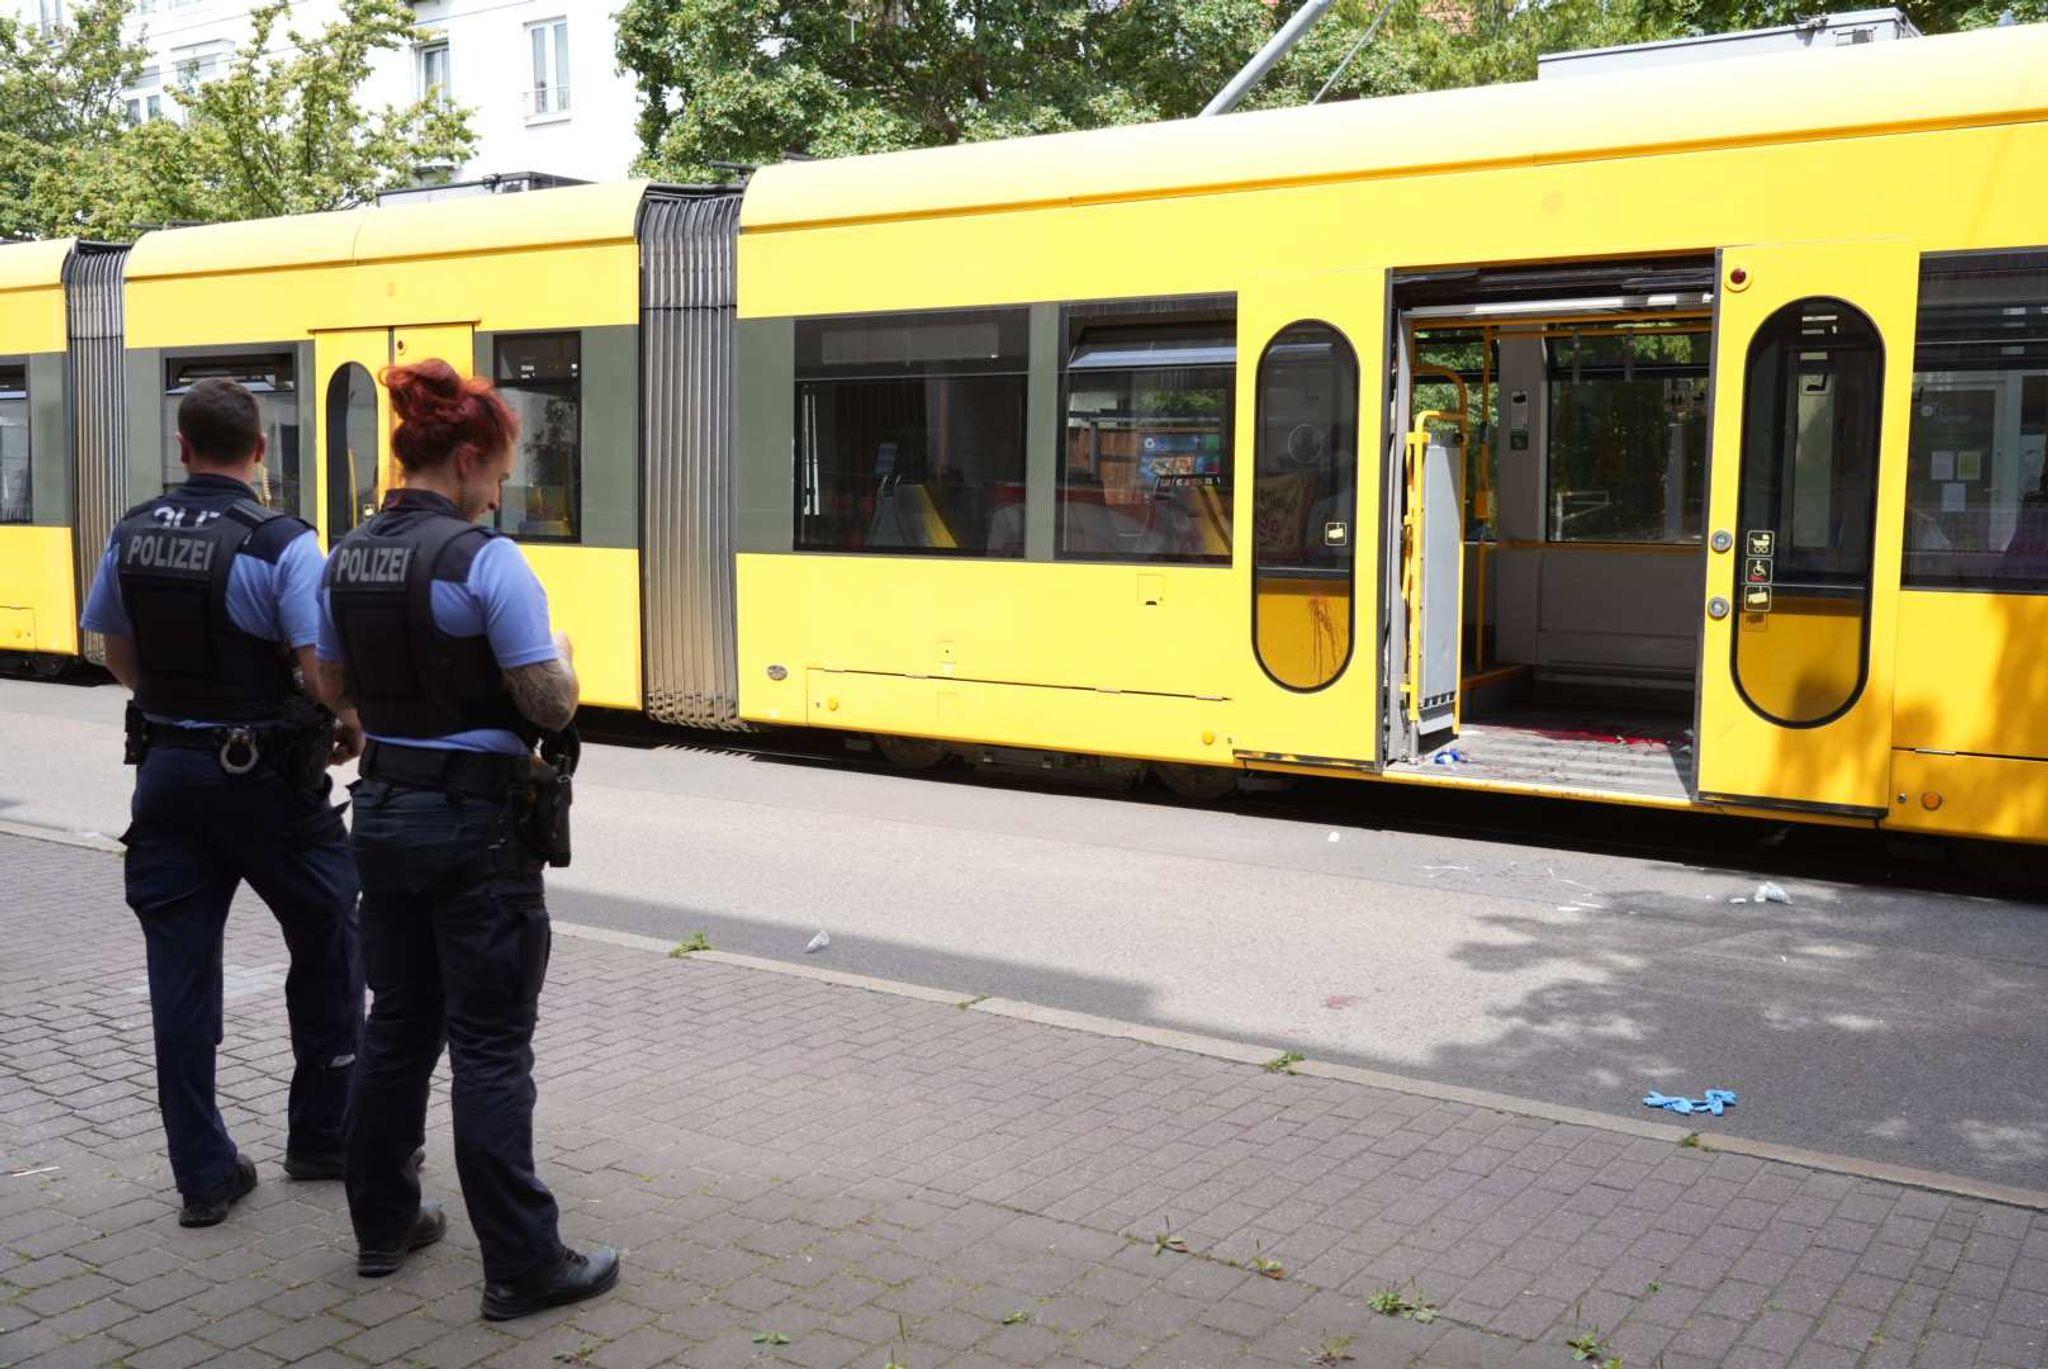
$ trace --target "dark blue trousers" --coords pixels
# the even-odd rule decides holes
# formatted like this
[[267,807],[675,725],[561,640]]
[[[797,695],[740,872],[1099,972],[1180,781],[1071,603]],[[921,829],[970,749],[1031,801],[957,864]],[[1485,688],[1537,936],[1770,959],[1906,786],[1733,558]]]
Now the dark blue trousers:
[[139,766],[125,861],[126,896],[145,933],[160,1104],[176,1186],[186,1196],[216,1193],[231,1181],[237,1153],[215,1101],[216,1052],[223,1032],[223,934],[231,899],[246,880],[280,924],[290,957],[285,993],[295,1065],[288,1101],[288,1149],[294,1153],[335,1153],[342,1147],[347,1101],[362,1019],[363,983],[356,933],[357,880],[340,812],[327,797],[290,784],[267,759],[248,775],[230,776],[208,752],[156,748]]
[[486,1279],[507,1282],[555,1265],[562,1256],[555,1201],[534,1170],[532,1121],[535,1103],[532,1040],[551,944],[539,859],[525,848],[507,804],[363,779],[356,784],[352,841],[363,880],[362,925],[365,966],[373,1000],[354,1082],[346,1182],[358,1244],[383,1250],[401,1246],[419,1208],[421,1187],[409,1159],[423,1137],[430,1081],[445,1042],[450,1057],[455,1158],[465,1204],[479,1241]]

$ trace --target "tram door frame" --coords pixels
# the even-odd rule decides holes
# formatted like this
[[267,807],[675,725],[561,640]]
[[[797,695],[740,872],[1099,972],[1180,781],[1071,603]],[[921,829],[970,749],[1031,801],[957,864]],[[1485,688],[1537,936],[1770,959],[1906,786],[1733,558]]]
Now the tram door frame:
[[[1879,819],[1889,811],[1895,657],[1919,274],[1919,253],[1907,242],[1866,240],[1727,247],[1717,255],[1706,515],[1707,563],[1696,726],[1696,799]],[[1882,373],[1874,404],[1877,433],[1870,479],[1871,526],[1863,599],[1861,668],[1853,683],[1826,670],[1829,653],[1799,646],[1842,637],[1854,629],[1824,622],[1853,608],[1853,572],[1801,570],[1840,556],[1841,531],[1826,532],[1811,555],[1803,554],[1785,510],[1802,502],[1797,467],[1816,458],[1819,424],[1799,415],[1766,422],[1769,411],[1750,412],[1750,369],[1765,379],[1769,359],[1794,353],[1801,392],[1829,413],[1829,478],[1802,517],[1809,530],[1848,523],[1834,447],[1845,431],[1838,410],[1852,402],[1845,389],[1824,393],[1852,365],[1820,343],[1804,348],[1786,344],[1804,319],[1842,317],[1844,330],[1869,332],[1839,304],[1850,305],[1874,331]],[[1774,404],[1787,405],[1782,378]],[[1782,636],[1773,655],[1768,633]]]
[[[378,377],[393,359],[392,328],[315,331],[314,335],[315,375],[314,396],[317,463],[321,496],[318,502],[320,536],[329,548],[373,511],[387,486],[392,418],[389,395]],[[349,456],[359,463],[367,459],[351,445],[360,434],[352,430],[351,413],[336,411],[340,382],[355,383],[348,373],[352,366],[367,374],[375,406],[375,450],[366,455],[374,470],[369,483],[369,510],[363,509],[361,470],[346,466]]]
[[[381,375],[386,367],[436,357],[444,359],[462,376],[474,373],[476,321],[466,321],[315,331],[315,410],[320,488],[320,534],[328,547],[374,512],[395,478],[389,439],[396,420]],[[361,470],[346,470],[337,455],[351,453],[346,415],[333,413],[336,379],[352,365],[367,371],[375,397],[377,439],[368,501],[362,499]]]

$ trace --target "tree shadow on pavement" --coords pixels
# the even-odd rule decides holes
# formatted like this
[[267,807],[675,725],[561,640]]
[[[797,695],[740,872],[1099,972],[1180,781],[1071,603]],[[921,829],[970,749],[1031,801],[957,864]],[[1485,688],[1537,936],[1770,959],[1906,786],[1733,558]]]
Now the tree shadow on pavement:
[[[1453,957],[1477,976],[1533,978],[1540,984],[1490,1014],[1496,1028],[1483,1043],[1436,1045],[1422,1059],[1377,1053],[1368,1041],[1311,1055],[1423,1080],[1477,1087],[1636,1118],[1693,1124],[1640,1104],[1647,1089],[1695,1096],[1708,1087],[1736,1089],[1742,1100],[1726,1117],[1696,1119],[1703,1134],[1721,1131],[2022,1186],[2039,1186],[2048,1158],[2048,1053],[2039,1049],[2039,1005],[2048,995],[2048,951],[2041,908],[1990,901],[1956,901],[1949,926],[1930,929],[1926,899],[1879,890],[1800,889],[1791,905],[1714,902],[1648,890],[1604,894],[1572,910],[1531,903],[1528,913],[1483,917],[1487,938],[1458,945]],[[713,948],[943,988],[967,997],[990,993],[1142,1023],[1213,1034],[1217,1025],[1160,1011],[1154,987],[1135,979],[1077,974],[1042,964],[950,952],[869,935],[837,937],[826,955],[803,954],[812,931],[778,923],[564,889],[550,894],[558,918],[681,941],[702,930]],[[1968,958],[1957,955],[1955,919],[1963,919]]]

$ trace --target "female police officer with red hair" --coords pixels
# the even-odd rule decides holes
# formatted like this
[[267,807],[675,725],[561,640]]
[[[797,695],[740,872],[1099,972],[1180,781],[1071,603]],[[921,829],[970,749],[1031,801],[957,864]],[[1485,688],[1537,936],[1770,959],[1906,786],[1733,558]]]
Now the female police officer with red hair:
[[445,1039],[450,1054],[456,1166],[485,1267],[484,1317],[499,1321],[602,1293],[617,1279],[616,1251],[572,1252],[559,1241],[555,1200],[533,1170],[532,1036],[550,945],[539,850],[528,822],[537,738],[568,726],[579,698],[567,637],[551,632],[545,593],[516,543],[475,523],[497,506],[514,458],[518,420],[485,380],[461,378],[445,361],[428,360],[383,374],[399,423],[391,439],[402,477],[378,513],[335,546],[326,573],[318,649],[327,694],[357,708],[367,740],[355,795],[352,843],[362,879],[361,934],[366,978],[374,994],[351,1094],[346,1180],[362,1275],[387,1275],[446,1229],[439,1204],[423,1203],[413,1153],[423,1134],[430,1079]]

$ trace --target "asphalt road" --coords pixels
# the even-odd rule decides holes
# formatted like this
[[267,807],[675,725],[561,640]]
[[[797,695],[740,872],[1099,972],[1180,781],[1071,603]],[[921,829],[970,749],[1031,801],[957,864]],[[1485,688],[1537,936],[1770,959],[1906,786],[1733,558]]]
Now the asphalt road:
[[[1203,809],[1129,796],[1009,787],[973,779],[909,777],[814,759],[760,756],[616,721],[599,727],[619,742],[588,745],[579,781],[575,867],[550,878],[557,917],[681,940],[700,930],[718,947],[1250,1040],[1407,1075],[1643,1117],[1642,1093],[1737,1089],[1741,1105],[1706,1128],[2033,1187],[2048,1187],[2048,1052],[2040,1049],[2048,990],[2048,906],[1965,893],[1936,867],[1893,859],[1874,839],[1619,809],[1516,803],[1334,782]],[[117,835],[126,821],[117,688],[0,680],[0,821]],[[1786,888],[1790,904],[1735,902],[1767,877]],[[810,958],[802,949],[822,929],[831,947]]]

